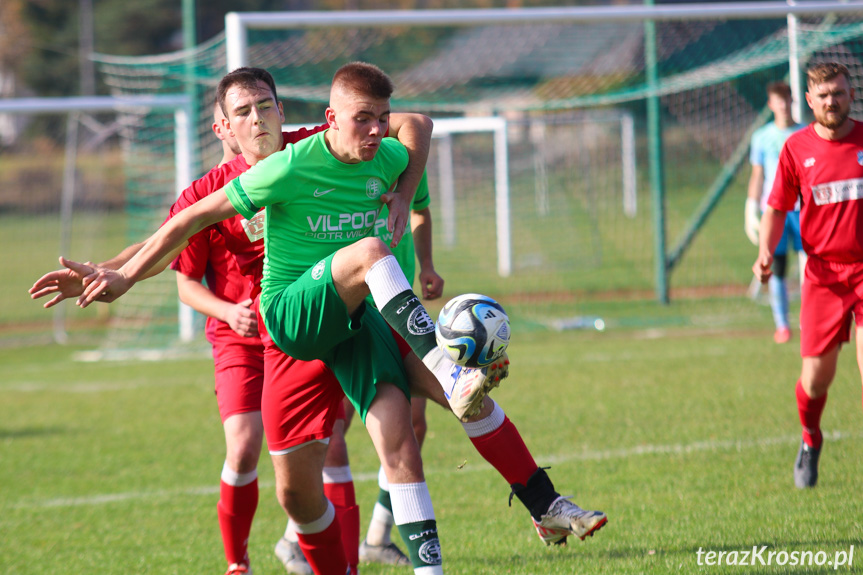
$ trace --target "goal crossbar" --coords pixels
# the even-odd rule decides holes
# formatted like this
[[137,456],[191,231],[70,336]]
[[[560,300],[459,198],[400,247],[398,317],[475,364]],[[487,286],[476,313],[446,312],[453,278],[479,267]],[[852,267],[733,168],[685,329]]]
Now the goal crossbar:
[[706,5],[695,4],[570,7],[544,7],[513,9],[459,9],[404,11],[303,11],[281,12],[230,12],[225,17],[227,64],[229,71],[247,65],[247,29],[257,30],[320,27],[376,27],[400,25],[447,26],[469,26],[479,24],[488,24],[560,22],[608,22],[686,20],[706,18],[759,19],[832,13],[853,13],[863,10],[863,0],[838,1],[834,0],[797,2],[780,0],[759,2],[731,2]]

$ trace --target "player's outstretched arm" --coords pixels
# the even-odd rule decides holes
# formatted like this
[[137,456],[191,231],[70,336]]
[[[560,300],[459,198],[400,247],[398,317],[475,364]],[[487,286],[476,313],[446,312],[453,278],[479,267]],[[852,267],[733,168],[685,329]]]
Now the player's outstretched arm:
[[[50,308],[67,299],[80,296],[84,290],[83,276],[64,266],[63,268],[49,272],[38,279],[28,291],[32,300],[53,295],[54,297],[43,304],[44,309]],[[88,265],[87,276],[94,271],[96,267],[89,267],[89,264],[83,264]],[[59,259],[61,265],[65,266],[65,260],[61,255]]]
[[760,225],[759,236],[759,254],[757,259],[752,268],[754,274],[762,283],[766,283],[772,275],[772,270],[773,254],[782,236],[786,216],[786,212],[780,211],[768,206],[762,216]]
[[118,270],[99,270],[85,280],[86,286],[84,291],[77,301],[78,306],[85,307],[97,300],[111,302],[120,297],[138,281],[151,277],[164,269],[170,262],[187,244],[189,238],[206,227],[228,218],[236,213],[223,189],[195,203],[174,216],[146,241],[140,251]]
[[[42,305],[46,309],[54,306],[66,299],[79,297],[85,290],[84,277],[93,274],[97,268],[117,269],[132,258],[144,244],[141,242],[127,247],[119,254],[108,260],[97,265],[87,262],[81,265],[89,266],[84,276],[77,273],[66,267],[47,273],[37,280],[29,290],[32,300],[47,296],[54,295],[52,299]],[[60,263],[65,266],[64,259],[61,255]]]
[[389,211],[387,229],[393,233],[392,241],[389,247],[396,247],[403,235],[407,225],[410,208],[414,195],[422,177],[429,154],[433,123],[430,118],[421,114],[405,113],[395,113],[390,115],[389,135],[398,139],[407,149],[409,161],[408,165],[398,180],[397,194],[387,194],[394,196],[390,201],[386,201]]
[[180,300],[202,314],[217,319],[226,323],[239,335],[243,337],[254,337],[258,335],[257,322],[257,314],[251,307],[253,300],[249,299],[236,303],[222,299],[201,283],[202,280],[177,272],[177,280],[178,292]]
[[432,252],[432,224],[430,207],[419,210],[412,211],[411,221],[415,252],[420,266],[419,279],[423,298],[430,300],[437,299],[442,295],[444,284],[443,278],[435,271]]

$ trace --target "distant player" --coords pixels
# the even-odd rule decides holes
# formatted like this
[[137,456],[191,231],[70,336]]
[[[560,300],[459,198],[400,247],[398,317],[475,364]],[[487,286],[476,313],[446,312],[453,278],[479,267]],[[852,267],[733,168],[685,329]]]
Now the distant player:
[[[790,135],[804,127],[794,122],[791,115],[792,97],[790,86],[783,82],[774,82],[767,86],[767,106],[773,112],[774,120],[757,130],[752,136],[750,152],[751,174],[749,181],[745,215],[745,231],[752,244],[758,246],[759,211],[763,212],[766,207],[783,144]],[[773,274],[768,283],[775,326],[774,341],[780,344],[790,341],[789,306],[786,278],[788,242],[792,242],[795,251],[802,254],[799,212],[796,208],[787,214],[783,236],[780,240],[773,255]]]
[[793,211],[799,198],[802,242],[808,256],[801,296],[801,341],[802,371],[796,386],[797,405],[803,433],[793,472],[797,488],[814,488],[818,479],[818,466],[823,440],[820,423],[829,388],[834,378],[841,345],[849,341],[852,318],[856,318],[857,357],[863,374],[863,231],[863,125],[849,117],[854,94],[847,68],[839,63],[814,64],[808,71],[806,100],[814,114],[815,122],[790,136],[781,153],[775,182],[761,221],[759,255],[753,267],[754,275],[765,283],[772,275],[773,254],[782,236],[786,214]]

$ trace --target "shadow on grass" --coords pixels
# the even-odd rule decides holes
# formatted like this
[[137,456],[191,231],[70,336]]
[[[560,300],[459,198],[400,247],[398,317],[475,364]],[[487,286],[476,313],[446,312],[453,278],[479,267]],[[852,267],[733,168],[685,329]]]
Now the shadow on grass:
[[32,428],[8,429],[0,428],[0,441],[4,440],[43,437],[61,434],[68,434],[69,430],[65,428],[57,427],[30,427]]

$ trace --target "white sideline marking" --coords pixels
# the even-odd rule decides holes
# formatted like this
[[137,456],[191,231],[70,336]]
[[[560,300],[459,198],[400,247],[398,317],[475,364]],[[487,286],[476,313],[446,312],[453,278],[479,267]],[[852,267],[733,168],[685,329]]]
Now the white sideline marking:
[[49,391],[55,393],[80,393],[85,394],[129,390],[143,388],[168,387],[191,386],[197,386],[200,382],[191,377],[188,381],[178,382],[162,382],[146,379],[128,380],[124,382],[98,383],[77,383],[73,384],[61,383],[26,382],[14,383],[0,387],[0,391],[4,392],[8,391],[26,393],[33,393]]
[[[779,437],[748,440],[732,440],[702,441],[685,444],[655,445],[646,445],[611,450],[589,451],[564,455],[538,456],[534,458],[542,464],[575,461],[586,461],[622,459],[647,455],[684,454],[708,451],[733,450],[740,451],[778,445],[797,444],[800,440],[800,435],[787,435]],[[60,498],[15,504],[14,508],[21,509],[90,506],[140,499],[173,498],[180,496],[198,496],[219,494],[219,485],[173,490],[144,491],[99,495],[84,497]],[[852,433],[840,431],[824,432],[824,439],[835,441],[863,438],[863,433],[859,432]],[[427,470],[428,474],[452,474],[489,470],[484,466],[474,466],[461,469],[452,468]],[[378,481],[378,473],[354,473],[353,478],[355,482]],[[259,488],[274,488],[273,482],[260,482]]]

